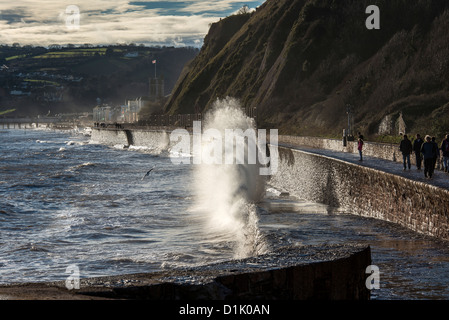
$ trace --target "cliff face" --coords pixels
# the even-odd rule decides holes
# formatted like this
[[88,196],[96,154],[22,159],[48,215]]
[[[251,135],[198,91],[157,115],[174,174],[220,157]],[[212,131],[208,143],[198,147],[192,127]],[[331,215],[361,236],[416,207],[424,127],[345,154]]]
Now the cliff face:
[[[380,122],[387,116],[394,121],[401,112],[408,130],[423,130],[433,134],[440,134],[449,129],[449,120],[442,118],[449,110],[449,40],[447,33],[449,25],[449,2],[442,0],[418,0],[414,1],[390,0],[267,0],[256,12],[228,17],[212,25],[200,53],[184,70],[166,106],[167,113],[187,113],[207,110],[216,99],[231,96],[241,99],[243,106],[248,108],[257,107],[259,126],[279,128],[282,134],[340,135],[347,122],[346,105],[353,106],[355,127],[366,134],[378,133]],[[380,10],[380,30],[368,30],[364,24],[369,15],[365,11],[369,5],[377,5]]]

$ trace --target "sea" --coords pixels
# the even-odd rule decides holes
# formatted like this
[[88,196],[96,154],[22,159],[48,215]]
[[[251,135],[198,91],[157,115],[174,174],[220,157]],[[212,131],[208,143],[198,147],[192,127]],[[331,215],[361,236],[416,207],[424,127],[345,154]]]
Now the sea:
[[[146,147],[105,146],[97,143],[88,136],[74,130],[61,131],[48,129],[9,129],[0,131],[0,284],[66,280],[69,266],[77,266],[81,278],[150,272],[215,263],[268,252],[284,246],[295,246],[352,243],[371,245],[373,263],[380,271],[379,288],[371,290],[372,300],[449,299],[449,248],[446,242],[412,232],[394,224],[334,210],[322,204],[309,202],[290,195],[283,194],[267,181],[261,198],[255,203],[245,203],[228,192],[226,179],[222,177],[210,182],[200,179],[211,170],[205,170],[199,165],[174,163],[170,150],[156,150]],[[208,191],[213,197],[207,201],[199,200],[198,193],[204,197]],[[218,222],[227,224],[227,228],[217,228]]]

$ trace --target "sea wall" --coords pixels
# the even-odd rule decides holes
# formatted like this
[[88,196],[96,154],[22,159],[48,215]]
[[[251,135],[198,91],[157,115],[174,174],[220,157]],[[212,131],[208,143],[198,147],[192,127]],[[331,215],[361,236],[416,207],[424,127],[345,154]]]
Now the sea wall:
[[125,130],[107,129],[101,129],[95,128],[92,130],[91,141],[98,143],[106,145],[122,145],[127,146],[129,145],[127,136]]
[[424,183],[374,169],[316,154],[284,147],[279,147],[279,166],[276,174],[271,177],[271,184],[294,195],[306,200],[322,203],[335,207],[353,214],[375,218],[399,224],[417,232],[449,240],[449,191]]
[[172,269],[159,272],[80,279],[80,289],[68,290],[63,282],[6,285],[0,286],[0,299],[25,300],[44,300],[55,299],[70,300],[105,299],[186,300],[191,301],[200,300],[370,300],[370,292],[365,283],[368,276],[365,269],[372,263],[370,246],[343,244],[331,245],[282,248],[272,253],[249,258],[190,268]]
[[[303,199],[329,205],[351,213],[397,223],[414,231],[444,239],[449,239],[449,191],[445,189],[385,172],[336,159],[287,147],[290,144],[296,146],[300,145],[314,148],[348,152],[357,152],[356,142],[347,142],[347,146],[343,146],[343,141],[338,140],[309,137],[285,136],[281,135],[278,138],[279,144],[287,145],[279,147],[279,163],[277,173],[271,177],[271,184]],[[152,148],[167,148],[170,144],[170,132],[162,130],[138,130],[104,129],[97,128],[92,130],[92,140],[103,144],[114,145],[120,144],[128,146],[132,144]],[[366,142],[364,151],[365,155],[391,160],[402,161],[402,157],[398,156],[398,146],[386,144],[372,143]]]
[[124,129],[116,129],[94,128],[92,131],[91,141],[110,146],[119,145],[130,147],[132,145],[164,150],[169,146],[170,140],[170,132],[163,130],[143,130],[136,129],[132,130]]
[[[283,135],[279,137],[279,143],[282,144],[299,145],[314,148],[323,149],[341,152],[358,153],[357,146],[357,141],[347,141],[345,146],[342,140],[321,138],[315,137],[293,136]],[[392,161],[401,162],[403,161],[402,154],[399,150],[399,145],[371,142],[365,141],[363,148],[363,156],[370,156]],[[416,163],[414,155],[410,158],[413,165]]]
[[[119,129],[111,128],[94,128],[92,131],[92,140],[107,145],[119,145],[130,146],[128,145],[143,146],[153,148],[163,148],[168,146],[170,142],[170,130]],[[341,152],[358,153],[357,146],[357,142],[351,141],[347,141],[345,147],[342,140],[311,137],[280,135],[278,139],[279,144],[292,145],[297,145],[319,149],[323,149]],[[399,150],[399,146],[381,143],[365,142],[363,152],[364,156],[370,156],[392,161],[402,162],[402,155]],[[410,161],[414,164],[416,159],[412,156]]]

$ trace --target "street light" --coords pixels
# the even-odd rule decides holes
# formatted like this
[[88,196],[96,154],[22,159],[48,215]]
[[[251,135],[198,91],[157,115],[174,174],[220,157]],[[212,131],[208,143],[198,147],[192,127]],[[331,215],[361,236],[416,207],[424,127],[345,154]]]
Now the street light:
[[353,110],[353,106],[351,104],[347,104],[346,107],[346,111],[348,119],[347,132],[347,136],[353,136],[352,133],[352,124]]

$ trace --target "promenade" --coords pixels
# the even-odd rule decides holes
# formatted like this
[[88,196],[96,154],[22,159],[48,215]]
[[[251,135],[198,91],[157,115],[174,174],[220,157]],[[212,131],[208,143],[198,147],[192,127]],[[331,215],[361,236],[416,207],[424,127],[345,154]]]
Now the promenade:
[[363,155],[363,161],[359,161],[359,153],[342,152],[320,149],[285,143],[278,143],[279,146],[287,147],[293,149],[300,150],[336,159],[358,165],[382,171],[409,179],[442,188],[449,189],[449,173],[446,173],[440,170],[435,169],[433,178],[429,180],[424,177],[424,165],[419,172],[416,167],[416,166],[412,164],[411,169],[404,171],[402,163],[383,159],[375,157]]

